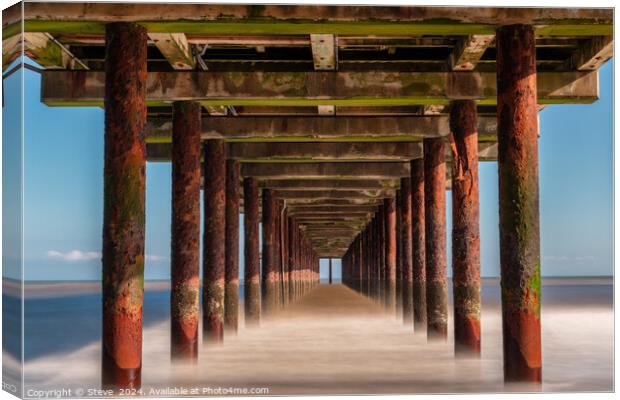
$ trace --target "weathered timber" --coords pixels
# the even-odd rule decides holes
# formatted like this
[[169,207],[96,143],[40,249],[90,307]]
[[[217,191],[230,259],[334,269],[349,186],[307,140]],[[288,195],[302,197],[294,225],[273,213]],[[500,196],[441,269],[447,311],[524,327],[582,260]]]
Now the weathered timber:
[[146,152],[143,132],[146,119],[145,86],[147,72],[147,36],[145,28],[129,23],[114,23],[106,26],[106,68],[107,84],[105,88],[105,121],[104,188],[102,255],[102,366],[101,370],[102,386],[113,390],[125,388],[141,388],[142,348],[142,335],[145,227],[145,184]]
[[488,47],[493,43],[494,35],[471,35],[458,40],[453,51],[450,56],[450,63],[451,69],[461,71],[470,71],[475,69],[480,59]]
[[424,139],[424,198],[425,220],[426,280],[427,310],[427,339],[447,339],[448,307],[446,251],[446,219],[445,176],[444,145],[442,139]]
[[[447,136],[449,132],[449,117],[445,115],[425,116],[402,116],[398,118],[382,116],[340,116],[334,117],[317,117],[313,116],[299,117],[284,116],[229,118],[203,118],[203,139],[214,138],[224,138],[229,141],[341,141],[366,140],[405,141],[418,140],[425,137]],[[147,143],[170,141],[171,127],[170,119],[160,117],[149,117],[147,121]],[[481,137],[496,137],[497,118],[493,116],[479,118],[478,132]]]
[[240,166],[238,161],[228,159],[226,166],[226,214],[225,218],[226,224],[225,255],[226,260],[225,273],[225,294],[224,317],[225,328],[232,332],[237,332],[238,326],[239,281],[239,197],[240,175]]
[[384,143],[345,142],[341,143],[296,143],[292,145],[288,143],[228,143],[228,156],[233,159],[237,159],[243,162],[256,161],[275,161],[285,160],[289,162],[332,161],[404,161],[420,157],[422,152],[421,143],[408,142],[404,143]]
[[501,272],[504,376],[505,381],[527,381],[540,383],[542,378],[541,335],[540,307],[541,297],[538,156],[538,129],[536,103],[536,58],[533,27],[524,25],[502,27],[497,32],[497,77],[498,81],[499,197],[500,265]]
[[[303,72],[244,72],[186,71],[154,72],[148,73],[146,89],[147,105],[162,105],[172,101],[192,99],[206,106],[229,105],[321,105],[325,104],[342,105],[411,105],[446,104],[453,99],[476,99],[480,104],[491,105],[496,104],[497,84],[495,74],[486,72]],[[50,71],[42,72],[42,84],[41,99],[45,104],[66,106],[73,105],[89,106],[102,104],[105,79],[104,73],[95,71]],[[575,72],[545,72],[537,74],[537,96],[539,104],[570,103],[590,103],[598,99],[598,71],[579,71]]]
[[356,198],[350,199],[287,199],[287,204],[290,206],[320,207],[330,206],[376,206],[381,203],[382,203],[382,199],[374,198]]
[[256,326],[260,323],[261,298],[260,293],[261,289],[260,270],[259,225],[259,211],[260,201],[258,185],[256,179],[247,176],[244,180],[244,288],[244,302],[245,320],[246,326]]
[[392,189],[398,186],[398,179],[392,179],[379,180],[355,179],[350,180],[310,179],[302,180],[298,179],[290,180],[264,180],[260,183],[262,187],[266,187],[274,189],[299,190],[367,190]]
[[299,214],[317,214],[346,213],[344,214],[353,213],[373,213],[376,211],[375,207],[371,205],[367,206],[357,206],[353,205],[345,206],[316,206],[294,205],[288,205],[289,216],[293,216]]
[[23,47],[23,54],[33,60],[46,69],[75,69],[80,70],[89,68],[80,60],[65,46],[48,33],[44,32],[32,32],[16,35],[4,40],[2,45],[3,55],[3,70],[7,68],[12,61],[22,54],[22,45]]
[[185,34],[181,33],[163,33],[149,32],[149,37],[155,44],[164,57],[168,60],[173,69],[178,70],[191,70],[195,68],[195,60]]
[[[340,143],[296,143],[292,142],[280,143],[235,143],[229,144],[229,148],[236,153],[232,158],[244,163],[254,162],[263,163],[278,163],[339,162],[375,162],[379,161],[388,162],[407,161],[421,156],[421,142],[414,142],[399,143],[395,142],[386,143],[382,142],[372,143],[362,142]],[[152,162],[165,162],[170,161],[171,151],[171,143],[147,143],[147,161]],[[479,159],[485,161],[495,161],[497,157],[497,143],[493,141],[484,141],[479,143]],[[446,159],[451,160],[450,149],[446,148]]]
[[340,190],[295,190],[291,191],[287,190],[279,190],[275,191],[277,197],[287,199],[301,199],[305,198],[320,199],[336,199],[359,198],[382,198],[394,196],[394,189],[380,189],[378,190],[352,190],[348,191],[344,190],[338,191]]
[[226,200],[226,164],[225,143],[220,140],[208,140],[204,146],[204,158],[209,161],[204,164],[204,183],[203,198],[204,210],[203,257],[203,342],[222,342],[224,338],[225,267]]
[[[183,32],[187,34],[254,35],[274,34],[279,35],[320,34],[405,36],[428,35],[443,36],[450,35],[493,34],[496,26],[523,23],[537,26],[537,34],[545,36],[596,35],[611,35],[613,28],[613,10],[608,8],[556,8],[426,7],[387,7],[304,5],[292,7],[285,5],[145,4],[93,3],[86,7],[78,3],[35,3],[25,3],[23,19],[25,31],[42,31],[56,33],[102,33],[107,22],[139,22],[151,32]],[[3,19],[3,38],[20,32],[20,14],[17,9],[8,9]]]
[[244,163],[242,166],[242,175],[272,180],[275,179],[369,179],[373,180],[382,179],[391,179],[403,177],[409,175],[409,163],[389,162],[368,162],[342,163],[334,162],[332,163],[291,163],[286,165],[278,163]]
[[614,52],[613,37],[611,36],[595,36],[584,41],[570,59],[570,67],[574,69],[583,71],[588,70],[596,70],[612,57]]
[[452,169],[452,255],[454,318],[454,336],[455,352],[457,356],[480,356],[481,343],[480,318],[481,307],[480,292],[480,247],[478,169],[478,142],[476,128],[476,104],[471,100],[453,101],[451,108],[451,147],[453,155]]
[[173,105],[174,121],[172,163],[172,174],[171,265],[171,358],[195,360],[198,356],[198,332],[200,309],[200,245],[200,207],[201,151],[200,138],[201,108],[199,104],[194,102],[178,102]]
[[424,196],[424,159],[411,160],[411,201],[412,223],[412,263],[413,285],[413,307],[414,329],[416,333],[426,333],[427,327],[426,274],[425,247],[425,219]]

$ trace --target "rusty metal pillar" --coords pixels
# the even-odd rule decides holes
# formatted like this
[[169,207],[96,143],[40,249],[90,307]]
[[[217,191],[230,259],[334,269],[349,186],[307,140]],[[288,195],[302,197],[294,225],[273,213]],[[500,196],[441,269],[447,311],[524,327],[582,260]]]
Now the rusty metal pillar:
[[283,214],[282,227],[282,252],[283,274],[283,278],[282,282],[283,286],[283,301],[285,304],[289,303],[289,295],[290,289],[289,285],[290,267],[288,251],[289,251],[289,219],[287,211],[285,207]]
[[478,144],[476,104],[473,100],[452,101],[450,118],[451,138],[451,146],[453,158],[452,167],[452,256],[454,316],[454,332],[455,354],[480,356],[480,248],[479,215],[478,164]]
[[395,308],[396,294],[396,226],[396,215],[395,198],[388,198],[384,200],[385,230],[385,240],[386,288],[386,307],[389,312],[393,312]]
[[171,246],[171,358],[196,360],[198,356],[198,336],[200,297],[200,267],[199,263],[200,219],[201,138],[201,105],[196,102],[175,102],[173,106],[172,159],[172,191]]
[[288,296],[288,301],[291,302],[294,300],[295,292],[296,267],[295,254],[296,251],[295,246],[295,222],[293,218],[289,216],[288,221],[287,230],[288,238],[288,265],[289,269],[288,278],[288,285],[289,289]]
[[104,209],[102,251],[102,289],[103,299],[102,322],[102,386],[108,388],[140,388],[141,382],[143,285],[144,277],[145,210],[145,174],[146,152],[144,133],[146,118],[147,35],[143,27],[130,23],[114,23],[106,25],[105,112],[104,199]]
[[381,304],[385,305],[387,297],[386,294],[386,273],[385,228],[385,217],[384,206],[380,205],[377,213],[378,235],[379,240],[378,241],[377,246],[379,269],[379,298]]
[[259,206],[260,198],[258,186],[256,179],[251,177],[246,177],[244,180],[244,306],[245,322],[246,326],[255,326],[259,324],[260,320],[261,299],[260,292],[260,270],[259,227]]
[[262,266],[262,309],[265,315],[272,312],[277,308],[278,296],[278,266],[277,245],[276,240],[278,205],[274,193],[271,189],[263,189],[262,198],[262,257],[263,261]]
[[402,267],[401,244],[401,191],[399,188],[396,192],[395,201],[395,218],[396,222],[395,231],[396,253],[396,289],[395,293],[396,299],[396,315],[399,316],[403,314],[402,281],[403,274]]
[[427,327],[426,273],[425,250],[425,219],[424,196],[424,159],[415,159],[410,162],[411,172],[411,191],[412,251],[413,303],[414,330],[418,333],[426,333]]
[[532,26],[523,25],[501,26],[497,31],[497,88],[499,195],[500,254],[501,274],[504,360],[504,381],[522,381],[541,382],[542,373],[541,354],[540,296],[541,291],[538,172],[538,149],[537,96],[535,34]]
[[239,195],[240,173],[240,166],[238,160],[228,160],[226,166],[226,225],[225,254],[226,261],[225,278],[225,297],[224,316],[225,328],[230,331],[236,333],[238,328],[239,279]]
[[425,204],[425,219],[427,298],[427,337],[447,340],[447,303],[448,299],[447,286],[446,243],[446,194],[444,145],[442,138],[432,138],[423,140],[424,150]]
[[204,188],[203,192],[204,216],[203,272],[203,342],[223,342],[224,326],[225,274],[226,199],[226,150],[225,141],[218,139],[206,140],[204,148]]
[[406,178],[401,178],[401,192],[400,190],[401,200],[400,202],[401,210],[400,216],[401,220],[400,226],[401,230],[400,240],[401,244],[401,254],[402,272],[403,276],[402,281],[402,291],[403,319],[404,323],[413,325],[413,278],[412,255],[412,220],[411,197],[411,178]]

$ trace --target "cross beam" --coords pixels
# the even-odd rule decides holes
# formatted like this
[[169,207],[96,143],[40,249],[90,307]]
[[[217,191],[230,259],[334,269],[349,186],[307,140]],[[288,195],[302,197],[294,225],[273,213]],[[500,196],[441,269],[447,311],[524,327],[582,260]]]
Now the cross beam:
[[[149,105],[165,105],[171,102],[192,99],[206,106],[225,105],[326,105],[406,105],[447,104],[454,99],[474,99],[484,105],[496,104],[497,90],[497,80],[495,72],[382,72],[378,71],[356,72],[247,72],[174,71],[170,72],[148,72],[146,86],[146,98]],[[42,75],[42,101],[49,105],[73,106],[103,105],[105,77],[102,71],[45,71]],[[537,74],[537,96],[539,104],[568,103],[590,103],[598,98],[598,71],[579,71],[575,72],[542,72]]]

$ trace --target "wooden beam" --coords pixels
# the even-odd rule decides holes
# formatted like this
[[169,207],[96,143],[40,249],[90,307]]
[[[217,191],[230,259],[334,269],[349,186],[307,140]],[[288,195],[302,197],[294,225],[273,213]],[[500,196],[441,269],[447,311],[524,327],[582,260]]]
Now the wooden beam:
[[266,187],[275,189],[298,190],[354,190],[377,189],[394,188],[398,187],[399,183],[398,179],[382,180],[368,180],[363,179],[347,180],[313,179],[307,180],[293,179],[291,180],[267,180],[261,182],[261,187]]
[[21,35],[16,35],[3,40],[3,69],[5,69],[12,61],[18,57],[22,50],[22,40],[23,46],[24,54],[43,67],[50,69],[74,69],[87,70],[88,66],[80,60],[65,46],[56,40],[53,36],[48,33],[40,33],[28,32]]
[[[246,35],[273,34],[282,35],[323,33],[357,35],[395,36],[492,34],[498,25],[527,24],[536,26],[538,34],[547,36],[598,35],[611,35],[613,28],[613,10],[609,8],[529,8],[453,7],[346,6],[306,5],[299,6],[281,5],[265,5],[169,4],[89,3],[87,7],[80,3],[64,3],[26,2],[24,6],[24,27],[26,31],[102,33],[107,22],[139,22],[151,32],[162,32],[207,33],[213,35]],[[3,38],[20,31],[20,13],[10,8],[3,16]]]
[[381,190],[354,190],[348,191],[326,190],[289,191],[287,190],[277,190],[276,195],[281,198],[288,199],[341,199],[364,198],[379,198],[392,197],[396,194],[394,190],[386,189]]
[[[165,105],[173,101],[192,99],[206,105],[310,105],[381,105],[446,104],[452,99],[476,99],[480,105],[491,105],[496,103],[496,76],[494,72],[382,72],[378,71],[360,72],[223,72],[201,71],[175,71],[171,72],[150,72],[147,77],[146,96],[148,105]],[[42,75],[42,101],[49,105],[77,106],[102,105],[105,81],[103,72],[63,71],[45,71]],[[596,71],[586,72],[542,72],[537,74],[539,104],[566,103],[590,103],[598,98],[598,76]]]
[[[229,141],[339,141],[368,141],[372,140],[397,141],[405,141],[418,140],[425,137],[448,136],[450,132],[448,115],[437,116],[404,116],[396,118],[392,117],[361,116],[315,117],[276,117],[202,118],[203,139],[223,138]],[[165,143],[171,141],[172,119],[151,117],[147,121],[147,143]],[[483,138],[496,138],[497,117],[493,116],[479,116],[478,127],[479,136]]]
[[395,143],[391,142],[378,143],[360,142],[344,142],[340,143],[229,143],[227,156],[232,159],[236,159],[243,162],[260,161],[276,161],[298,162],[321,161],[405,161],[422,157],[422,148],[420,142]]
[[195,67],[195,60],[185,34],[181,33],[160,33],[150,32],[148,35],[162,54],[168,61],[174,70],[193,70]]
[[581,70],[581,71],[596,70],[613,56],[614,49],[613,40],[613,36],[595,36],[583,42],[572,56],[570,59],[570,65],[572,69]]
[[242,175],[272,180],[277,179],[369,179],[375,180],[380,179],[391,179],[408,176],[409,172],[409,162],[370,162],[340,163],[336,162],[334,163],[292,163],[284,165],[280,163],[244,163],[242,166]]
[[287,208],[289,216],[294,216],[298,214],[307,213],[320,213],[318,214],[327,213],[370,213],[375,211],[376,207],[372,205],[365,206],[361,205],[335,206],[315,206],[293,205],[288,205]]
[[367,198],[359,199],[361,198],[347,199],[315,199],[287,199],[286,203],[288,207],[289,206],[319,207],[332,206],[377,206],[382,203],[382,199]]
[[450,56],[450,66],[452,70],[465,71],[469,71],[474,70],[478,62],[488,47],[493,43],[494,35],[471,35],[458,40],[453,51]]

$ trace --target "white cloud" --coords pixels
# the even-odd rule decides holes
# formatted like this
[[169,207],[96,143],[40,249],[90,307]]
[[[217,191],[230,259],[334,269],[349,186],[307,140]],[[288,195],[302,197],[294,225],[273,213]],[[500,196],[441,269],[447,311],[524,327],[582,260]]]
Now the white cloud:
[[159,262],[168,260],[168,258],[163,256],[157,255],[148,255],[150,254],[145,255],[145,261]]
[[72,250],[65,253],[58,251],[54,250],[50,250],[46,253],[49,258],[61,259],[70,262],[87,261],[101,259],[101,252],[89,251]]
[[[97,260],[101,260],[101,252],[94,251],[90,251],[72,250],[64,253],[56,250],[49,250],[46,254],[48,258],[58,259],[70,262],[75,262]],[[157,255],[153,255],[145,254],[145,261],[158,262],[166,261],[169,259],[163,256]]]

